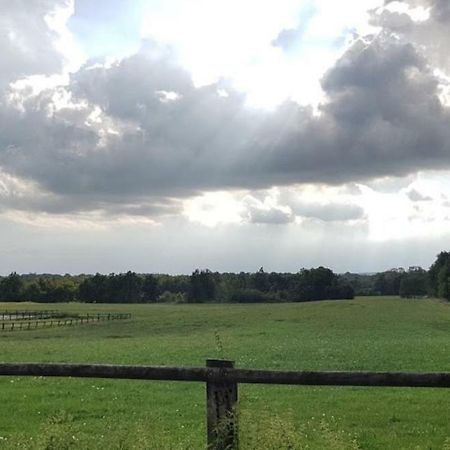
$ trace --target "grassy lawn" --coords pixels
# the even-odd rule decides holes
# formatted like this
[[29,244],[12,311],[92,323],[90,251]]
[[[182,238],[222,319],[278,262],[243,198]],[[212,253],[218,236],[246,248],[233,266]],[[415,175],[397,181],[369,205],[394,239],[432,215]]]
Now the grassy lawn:
[[[320,370],[450,371],[450,304],[434,300],[402,300],[394,297],[294,304],[214,305],[101,305],[67,304],[39,305],[2,303],[0,309],[53,309],[78,312],[132,312],[132,320],[32,331],[0,333],[0,359],[4,362],[75,362],[203,366],[207,357],[233,358],[239,368]],[[204,449],[205,421],[205,387],[200,383],[153,382],[78,379],[0,378],[0,448],[185,448]],[[307,448],[418,449],[450,449],[450,389],[339,388],[256,386],[240,385],[240,420],[243,448],[250,448]]]

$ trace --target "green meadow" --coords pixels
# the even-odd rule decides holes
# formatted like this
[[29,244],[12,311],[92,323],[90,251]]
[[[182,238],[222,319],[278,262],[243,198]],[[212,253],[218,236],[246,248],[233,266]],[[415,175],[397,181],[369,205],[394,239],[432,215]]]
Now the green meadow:
[[[1,303],[0,309],[54,309],[73,312],[131,312],[133,319],[31,331],[0,332],[0,360],[4,362],[56,362],[196,366],[203,366],[207,358],[233,358],[237,367],[300,370],[450,371],[450,304],[436,300],[410,300],[384,297],[337,301],[277,304],[131,305]],[[35,449],[152,449],[205,449],[205,386],[201,383],[23,377],[0,377],[0,449],[18,448]],[[254,449],[450,449],[450,389],[320,387],[239,385],[240,440],[242,449]]]

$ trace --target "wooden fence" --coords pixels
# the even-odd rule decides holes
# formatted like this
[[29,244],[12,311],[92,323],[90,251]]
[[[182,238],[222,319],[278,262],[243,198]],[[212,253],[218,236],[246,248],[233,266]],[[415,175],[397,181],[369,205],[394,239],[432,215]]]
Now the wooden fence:
[[17,311],[10,310],[0,311],[0,320],[4,321],[6,320],[10,321],[15,320],[19,320],[36,319],[41,320],[50,318],[55,317],[62,317],[66,315],[60,311],[52,310],[33,311],[25,310],[15,310]]
[[146,366],[106,365],[72,364],[8,363],[0,363],[0,376],[28,376],[105,378],[202,382],[206,383],[207,436],[208,450],[238,450],[237,425],[238,383],[249,383],[295,385],[397,387],[450,388],[450,372],[432,373],[378,372],[331,372],[258,370],[234,368],[234,362],[223,360],[207,360],[206,367],[168,367]]
[[[94,322],[117,320],[122,320],[131,318],[131,314],[127,313],[104,313],[80,315],[72,315],[61,313],[54,314],[50,313],[36,316],[25,312],[23,315],[15,316],[16,312],[12,312],[11,315],[16,318],[12,320],[8,318],[0,322],[0,331],[18,331],[66,326],[81,325]],[[5,313],[3,317],[8,317]],[[0,317],[2,316],[0,312]]]

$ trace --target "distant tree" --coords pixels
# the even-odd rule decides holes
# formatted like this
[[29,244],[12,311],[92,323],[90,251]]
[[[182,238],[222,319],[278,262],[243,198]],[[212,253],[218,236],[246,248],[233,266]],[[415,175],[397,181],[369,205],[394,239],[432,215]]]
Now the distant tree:
[[51,278],[39,277],[37,281],[33,281],[26,286],[24,293],[24,298],[29,301],[53,303],[51,302],[70,302],[76,300],[77,290],[77,283],[69,277]]
[[126,273],[116,274],[112,274],[108,277],[107,302],[124,303],[137,303],[142,301],[142,288],[143,280],[135,272],[129,271]]
[[187,295],[190,289],[190,276],[184,275],[173,275],[159,274],[154,276],[156,277],[158,285],[158,295],[166,291],[170,292],[175,293],[181,292]]
[[78,298],[84,302],[93,303],[99,302],[97,303],[107,302],[108,294],[108,276],[97,273],[93,277],[89,277],[83,280],[79,286],[78,291]]
[[39,283],[35,281],[34,281],[30,283],[24,288],[24,292],[23,296],[24,300],[34,302],[38,302],[45,301],[42,294]]
[[273,272],[269,273],[267,277],[270,291],[286,291],[289,289],[290,285],[290,274]]
[[333,285],[330,289],[330,299],[353,299],[355,295],[353,287],[348,283],[339,281],[337,283]]
[[427,282],[428,280],[426,271],[420,268],[410,268],[410,270],[402,277],[400,285],[399,292],[400,296],[408,298],[411,297],[421,297],[427,295]]
[[374,285],[374,291],[379,295],[384,295],[388,292],[388,288],[385,274],[383,273],[378,273],[376,277]]
[[51,285],[51,289],[49,293],[50,297],[48,301],[51,302],[71,302],[76,300],[77,288],[77,284],[73,280],[67,279],[60,279],[62,280],[57,280]]
[[450,300],[450,264],[447,263],[440,268],[438,275],[438,296],[447,300]]
[[262,266],[256,273],[252,275],[252,286],[253,288],[262,292],[267,292],[270,288],[269,277],[268,275],[264,270]]
[[350,285],[354,292],[354,295],[363,296],[371,295],[375,295],[379,293],[375,288],[376,275],[370,274],[366,274],[350,273],[348,272],[344,274],[338,276],[341,283],[345,284]]
[[241,271],[236,277],[236,284],[239,289],[244,289],[250,286],[250,278],[248,273]]
[[449,282],[448,278],[450,275],[450,252],[441,252],[437,257],[436,261],[433,263],[428,272],[429,288],[430,295],[437,297],[445,298],[450,300],[449,287]]
[[143,300],[146,302],[153,302],[157,301],[158,297],[158,282],[156,277],[152,275],[146,275],[143,280],[142,288]]
[[4,278],[0,282],[0,299],[4,301],[19,301],[23,300],[22,296],[24,292],[24,284],[20,276],[16,272],[12,272],[10,275]]
[[344,299],[353,298],[354,296],[353,288],[347,283],[341,282],[337,276],[329,269],[321,266],[317,268],[307,269],[303,269],[298,273],[293,294],[295,299],[299,301],[321,300],[328,299]]
[[209,269],[203,270],[196,269],[190,277],[190,287],[188,299],[189,303],[200,302],[211,302],[215,300],[216,296],[216,281],[214,275]]
[[303,300],[321,300],[329,298],[329,290],[333,283],[334,279],[334,275],[331,270],[323,267],[316,268],[312,268],[311,270],[303,269],[300,271],[296,288],[298,299]]
[[400,289],[400,285],[402,280],[406,274],[403,269],[399,268],[400,269],[393,269],[377,274],[375,279],[374,288],[375,293],[379,295],[399,295]]

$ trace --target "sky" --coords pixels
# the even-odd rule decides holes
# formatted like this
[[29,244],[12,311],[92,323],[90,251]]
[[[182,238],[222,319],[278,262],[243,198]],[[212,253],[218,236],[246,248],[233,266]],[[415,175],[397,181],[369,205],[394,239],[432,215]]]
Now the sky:
[[297,271],[304,267],[328,266],[337,272],[374,272],[396,267],[429,266],[439,252],[450,247],[450,3],[446,0],[265,0],[30,0],[0,1],[0,273],[69,273],[118,272],[189,273],[197,267],[220,271]]

